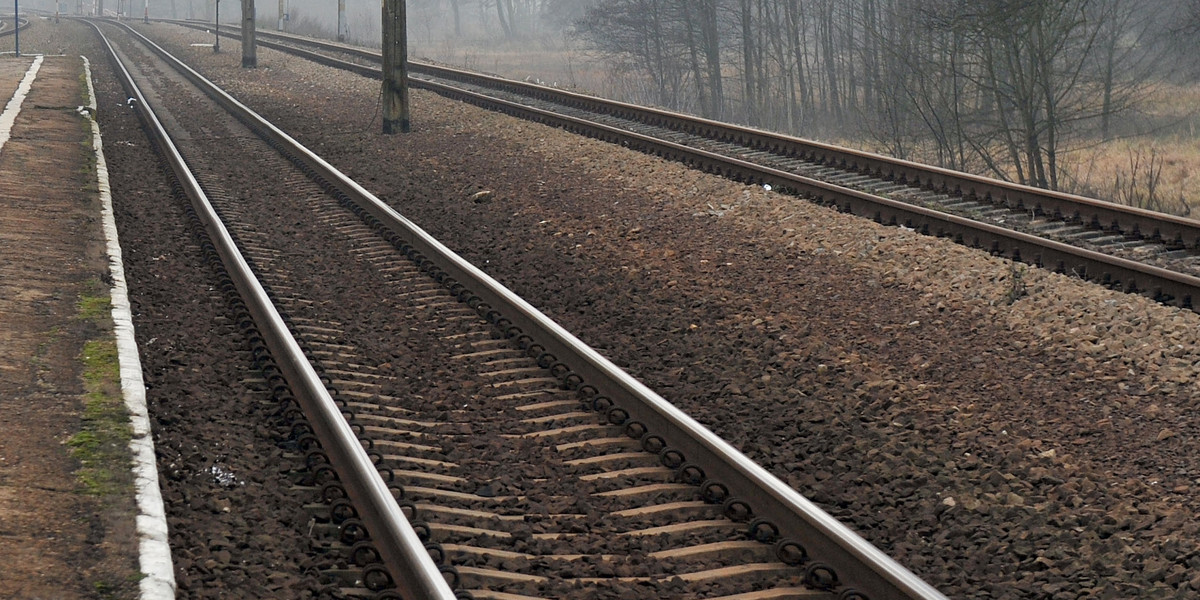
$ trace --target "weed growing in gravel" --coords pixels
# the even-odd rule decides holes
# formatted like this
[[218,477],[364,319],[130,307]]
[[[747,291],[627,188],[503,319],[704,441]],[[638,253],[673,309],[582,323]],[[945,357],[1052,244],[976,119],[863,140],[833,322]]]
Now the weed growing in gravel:
[[111,598],[115,589],[115,586],[106,581],[101,580],[93,582],[93,586],[101,598]]
[[1010,264],[1009,281],[1009,285],[1006,294],[1007,304],[1011,305],[1021,298],[1029,294],[1023,278],[1026,272],[1026,267],[1015,262]]
[[125,577],[123,581],[119,579],[114,579],[110,580],[104,579],[98,580],[93,582],[93,586],[99,598],[106,600],[110,600],[129,597],[128,595],[130,586],[138,584],[140,580],[145,578],[144,573],[134,573]]

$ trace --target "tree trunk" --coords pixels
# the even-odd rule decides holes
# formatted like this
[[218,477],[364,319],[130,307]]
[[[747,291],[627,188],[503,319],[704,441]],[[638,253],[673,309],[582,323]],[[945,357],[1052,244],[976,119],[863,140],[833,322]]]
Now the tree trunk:
[[677,108],[677,98],[668,98],[667,89],[666,55],[664,47],[664,35],[659,4],[655,1],[649,15],[650,32],[649,41],[652,45],[653,58],[655,66],[655,77],[658,90],[658,97],[657,101],[660,105]]
[[789,43],[795,65],[795,84],[798,100],[796,126],[803,129],[807,122],[807,114],[811,111],[812,99],[811,86],[808,81],[807,66],[808,62],[807,53],[807,37],[805,29],[806,25],[803,5],[797,0],[791,0],[785,6],[790,30],[789,37]]
[[699,53],[699,46],[696,39],[696,31],[695,21],[691,8],[693,4],[689,1],[685,1],[682,6],[686,36],[686,41],[688,48],[692,75],[696,88],[701,115],[706,118],[712,119],[716,118],[708,97],[704,74],[700,66]]
[[454,26],[454,34],[457,38],[462,36],[461,19],[461,13],[460,0],[450,0],[450,2],[453,14]]
[[506,18],[505,9],[505,4],[504,0],[495,0],[498,19],[505,37],[506,39],[510,39],[513,37],[513,33],[510,13]]
[[756,99],[756,86],[754,66],[754,43],[752,27],[751,6],[751,0],[740,0],[741,8],[742,50],[743,55],[744,85],[744,103],[746,114],[746,122],[753,126],[758,125],[758,103]]
[[826,110],[839,125],[843,122],[842,117],[841,103],[839,95],[839,75],[835,51],[835,40],[836,28],[834,22],[834,3],[828,0],[821,9],[825,12],[822,16],[822,53],[825,66],[825,96],[827,101]]
[[723,80],[721,71],[720,44],[716,8],[716,0],[700,0],[701,8],[701,24],[702,42],[707,66],[712,108],[712,118],[721,120],[724,109]]
[[1103,93],[1101,115],[1101,136],[1104,141],[1110,141],[1110,130],[1113,105],[1114,66],[1117,40],[1115,34],[1113,39],[1109,40],[1106,48],[1105,65],[1103,76]]

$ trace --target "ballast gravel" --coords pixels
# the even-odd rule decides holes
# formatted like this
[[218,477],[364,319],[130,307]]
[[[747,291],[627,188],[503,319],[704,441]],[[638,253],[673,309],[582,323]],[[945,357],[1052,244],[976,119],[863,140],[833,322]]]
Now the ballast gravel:
[[[177,586],[175,597],[181,600],[211,598],[338,598],[342,592],[320,579],[319,566],[306,552],[312,543],[304,503],[312,501],[311,493],[297,493],[289,477],[304,464],[280,443],[275,407],[261,382],[250,381],[252,358],[224,297],[217,289],[213,269],[203,263],[196,238],[186,229],[181,202],[172,196],[171,187],[114,73],[106,52],[89,26],[63,18],[60,23],[35,17],[32,27],[21,34],[22,52],[85,55],[91,60],[101,126],[138,345],[143,367]],[[129,591],[96,585],[88,597],[121,597]]]
[[189,46],[210,37],[165,25],[138,26],[448,244],[953,598],[1190,598],[1200,593],[1200,456],[1196,446],[1200,316],[900,229],[890,228],[588,139],[418,92],[413,93],[413,134],[380,136],[379,83],[260,49],[258,70],[240,70],[240,56]]

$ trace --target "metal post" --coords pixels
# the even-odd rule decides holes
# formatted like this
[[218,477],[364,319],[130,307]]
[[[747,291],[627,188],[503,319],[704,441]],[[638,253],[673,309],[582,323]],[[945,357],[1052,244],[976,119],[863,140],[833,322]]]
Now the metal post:
[[215,0],[215,13],[214,17],[215,25],[215,30],[214,53],[219,53],[220,49],[219,12],[219,4],[220,0]]
[[383,114],[382,129],[384,134],[406,133],[411,130],[407,67],[406,0],[383,0],[382,18],[383,52],[383,75],[382,92]]
[[242,68],[256,68],[257,64],[256,51],[256,33],[255,4],[254,0],[242,0]]
[[144,24],[149,24],[148,9],[148,0],[143,0],[144,12]]
[[20,36],[19,15],[19,0],[14,0],[14,32],[15,54],[18,58],[20,55],[20,45],[19,40]]
[[278,0],[278,14],[277,31],[284,31],[284,25],[286,18],[286,0]]

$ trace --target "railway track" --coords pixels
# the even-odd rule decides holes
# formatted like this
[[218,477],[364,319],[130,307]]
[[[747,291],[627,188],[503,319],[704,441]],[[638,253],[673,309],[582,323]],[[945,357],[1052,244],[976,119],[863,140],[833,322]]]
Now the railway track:
[[[1163,303],[1193,309],[1200,285],[1200,221],[1009,183],[753,129],[496,77],[414,61],[410,62],[411,85],[474,104],[663,156],[710,172],[803,195],[817,202],[880,222],[914,229],[1059,272],[1070,274],[1128,292],[1145,294]],[[258,44],[379,79],[380,53],[363,48],[275,32],[257,31]],[[204,23],[168,21],[193,28],[208,28]],[[222,35],[238,36],[236,26],[223,27]]]
[[312,470],[303,487],[324,501],[310,505],[319,551],[344,557],[326,575],[341,578],[348,594],[425,600],[461,596],[507,600],[535,598],[723,598],[727,600],[810,598],[944,598],[931,588],[798,494],[343,175],[138,34],[106,24],[96,28],[121,33],[110,45],[126,86],[230,278],[225,288],[243,310],[254,354],[285,413],[293,416],[294,443]]
[[21,19],[20,22],[19,28],[14,28],[10,23],[11,19],[6,20],[0,19],[0,37],[15,35],[18,30],[27,30],[30,24],[29,19]]

